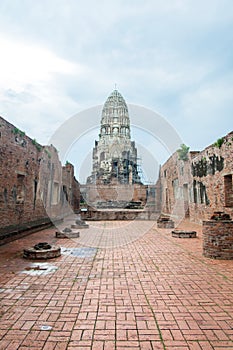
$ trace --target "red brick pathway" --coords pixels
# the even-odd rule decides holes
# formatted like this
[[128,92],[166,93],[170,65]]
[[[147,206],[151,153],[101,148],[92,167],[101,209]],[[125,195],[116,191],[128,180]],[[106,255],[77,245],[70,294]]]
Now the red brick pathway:
[[[196,239],[181,239],[171,237],[170,230],[152,228],[137,240],[126,245],[107,249],[93,247],[81,249],[79,239],[67,240],[57,240],[54,236],[54,228],[42,231],[0,247],[0,349],[13,350],[17,349],[48,350],[94,349],[98,350],[117,349],[177,349],[208,350],[233,349],[233,261],[213,261],[202,256],[200,227],[196,226],[200,236]],[[50,265],[37,265],[45,270],[31,270],[33,262],[22,259],[22,249],[42,241],[57,243],[63,247],[62,257],[45,262]],[[81,231],[82,236],[92,233],[90,226],[89,231]],[[136,222],[137,229],[144,226],[143,222]],[[125,227],[126,232],[132,230],[132,225]],[[55,267],[50,272],[48,266]],[[115,228],[120,223],[114,222]],[[71,248],[76,248],[71,255]],[[122,234],[122,223],[119,227]]]

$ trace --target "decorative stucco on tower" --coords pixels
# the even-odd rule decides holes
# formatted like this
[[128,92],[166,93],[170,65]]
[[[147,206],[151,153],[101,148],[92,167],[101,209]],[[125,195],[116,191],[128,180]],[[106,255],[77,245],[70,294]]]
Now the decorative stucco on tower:
[[135,146],[135,142],[131,141],[130,122],[127,104],[121,94],[116,90],[114,90],[107,99],[103,107],[101,119],[101,124],[100,128],[99,141],[95,141],[95,146],[93,150],[93,168],[91,176],[87,180],[88,183],[96,183],[109,184],[112,182],[117,182],[121,184],[130,184],[141,183],[137,168],[137,150]]

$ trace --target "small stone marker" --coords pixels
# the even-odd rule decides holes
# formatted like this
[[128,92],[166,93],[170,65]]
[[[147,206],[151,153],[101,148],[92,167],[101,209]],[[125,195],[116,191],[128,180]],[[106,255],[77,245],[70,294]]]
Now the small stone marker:
[[71,238],[79,238],[80,236],[80,232],[73,232],[72,229],[66,227],[66,228],[61,231],[63,232],[57,231],[56,234],[56,238],[70,239]]
[[85,221],[78,219],[76,220],[74,225],[71,225],[71,228],[78,229],[89,228],[89,227],[88,223],[87,225]]
[[157,226],[158,228],[162,228],[166,229],[169,228],[174,228],[174,221],[169,218],[171,217],[166,216],[162,216],[162,215],[158,218],[157,222]]

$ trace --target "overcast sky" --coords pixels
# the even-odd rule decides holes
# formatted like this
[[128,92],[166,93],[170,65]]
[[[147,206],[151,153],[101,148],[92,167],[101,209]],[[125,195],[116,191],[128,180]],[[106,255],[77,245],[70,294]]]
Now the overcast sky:
[[24,0],[0,0],[0,112],[1,116],[24,131],[31,137],[45,145],[62,123],[72,116],[86,109],[103,103],[114,88],[115,84],[128,103],[144,106],[162,115],[179,134],[184,143],[194,150],[201,149],[232,130],[233,90],[233,0],[168,0],[164,1],[150,0],[104,0],[100,1],[58,0],[42,0],[38,1]]

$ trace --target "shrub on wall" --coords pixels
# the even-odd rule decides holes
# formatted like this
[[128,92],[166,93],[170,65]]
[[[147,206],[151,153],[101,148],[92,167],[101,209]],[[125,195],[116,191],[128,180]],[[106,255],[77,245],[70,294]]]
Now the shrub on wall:
[[187,161],[188,159],[188,157],[189,147],[184,144],[181,144],[180,148],[177,150],[179,158],[179,160]]

